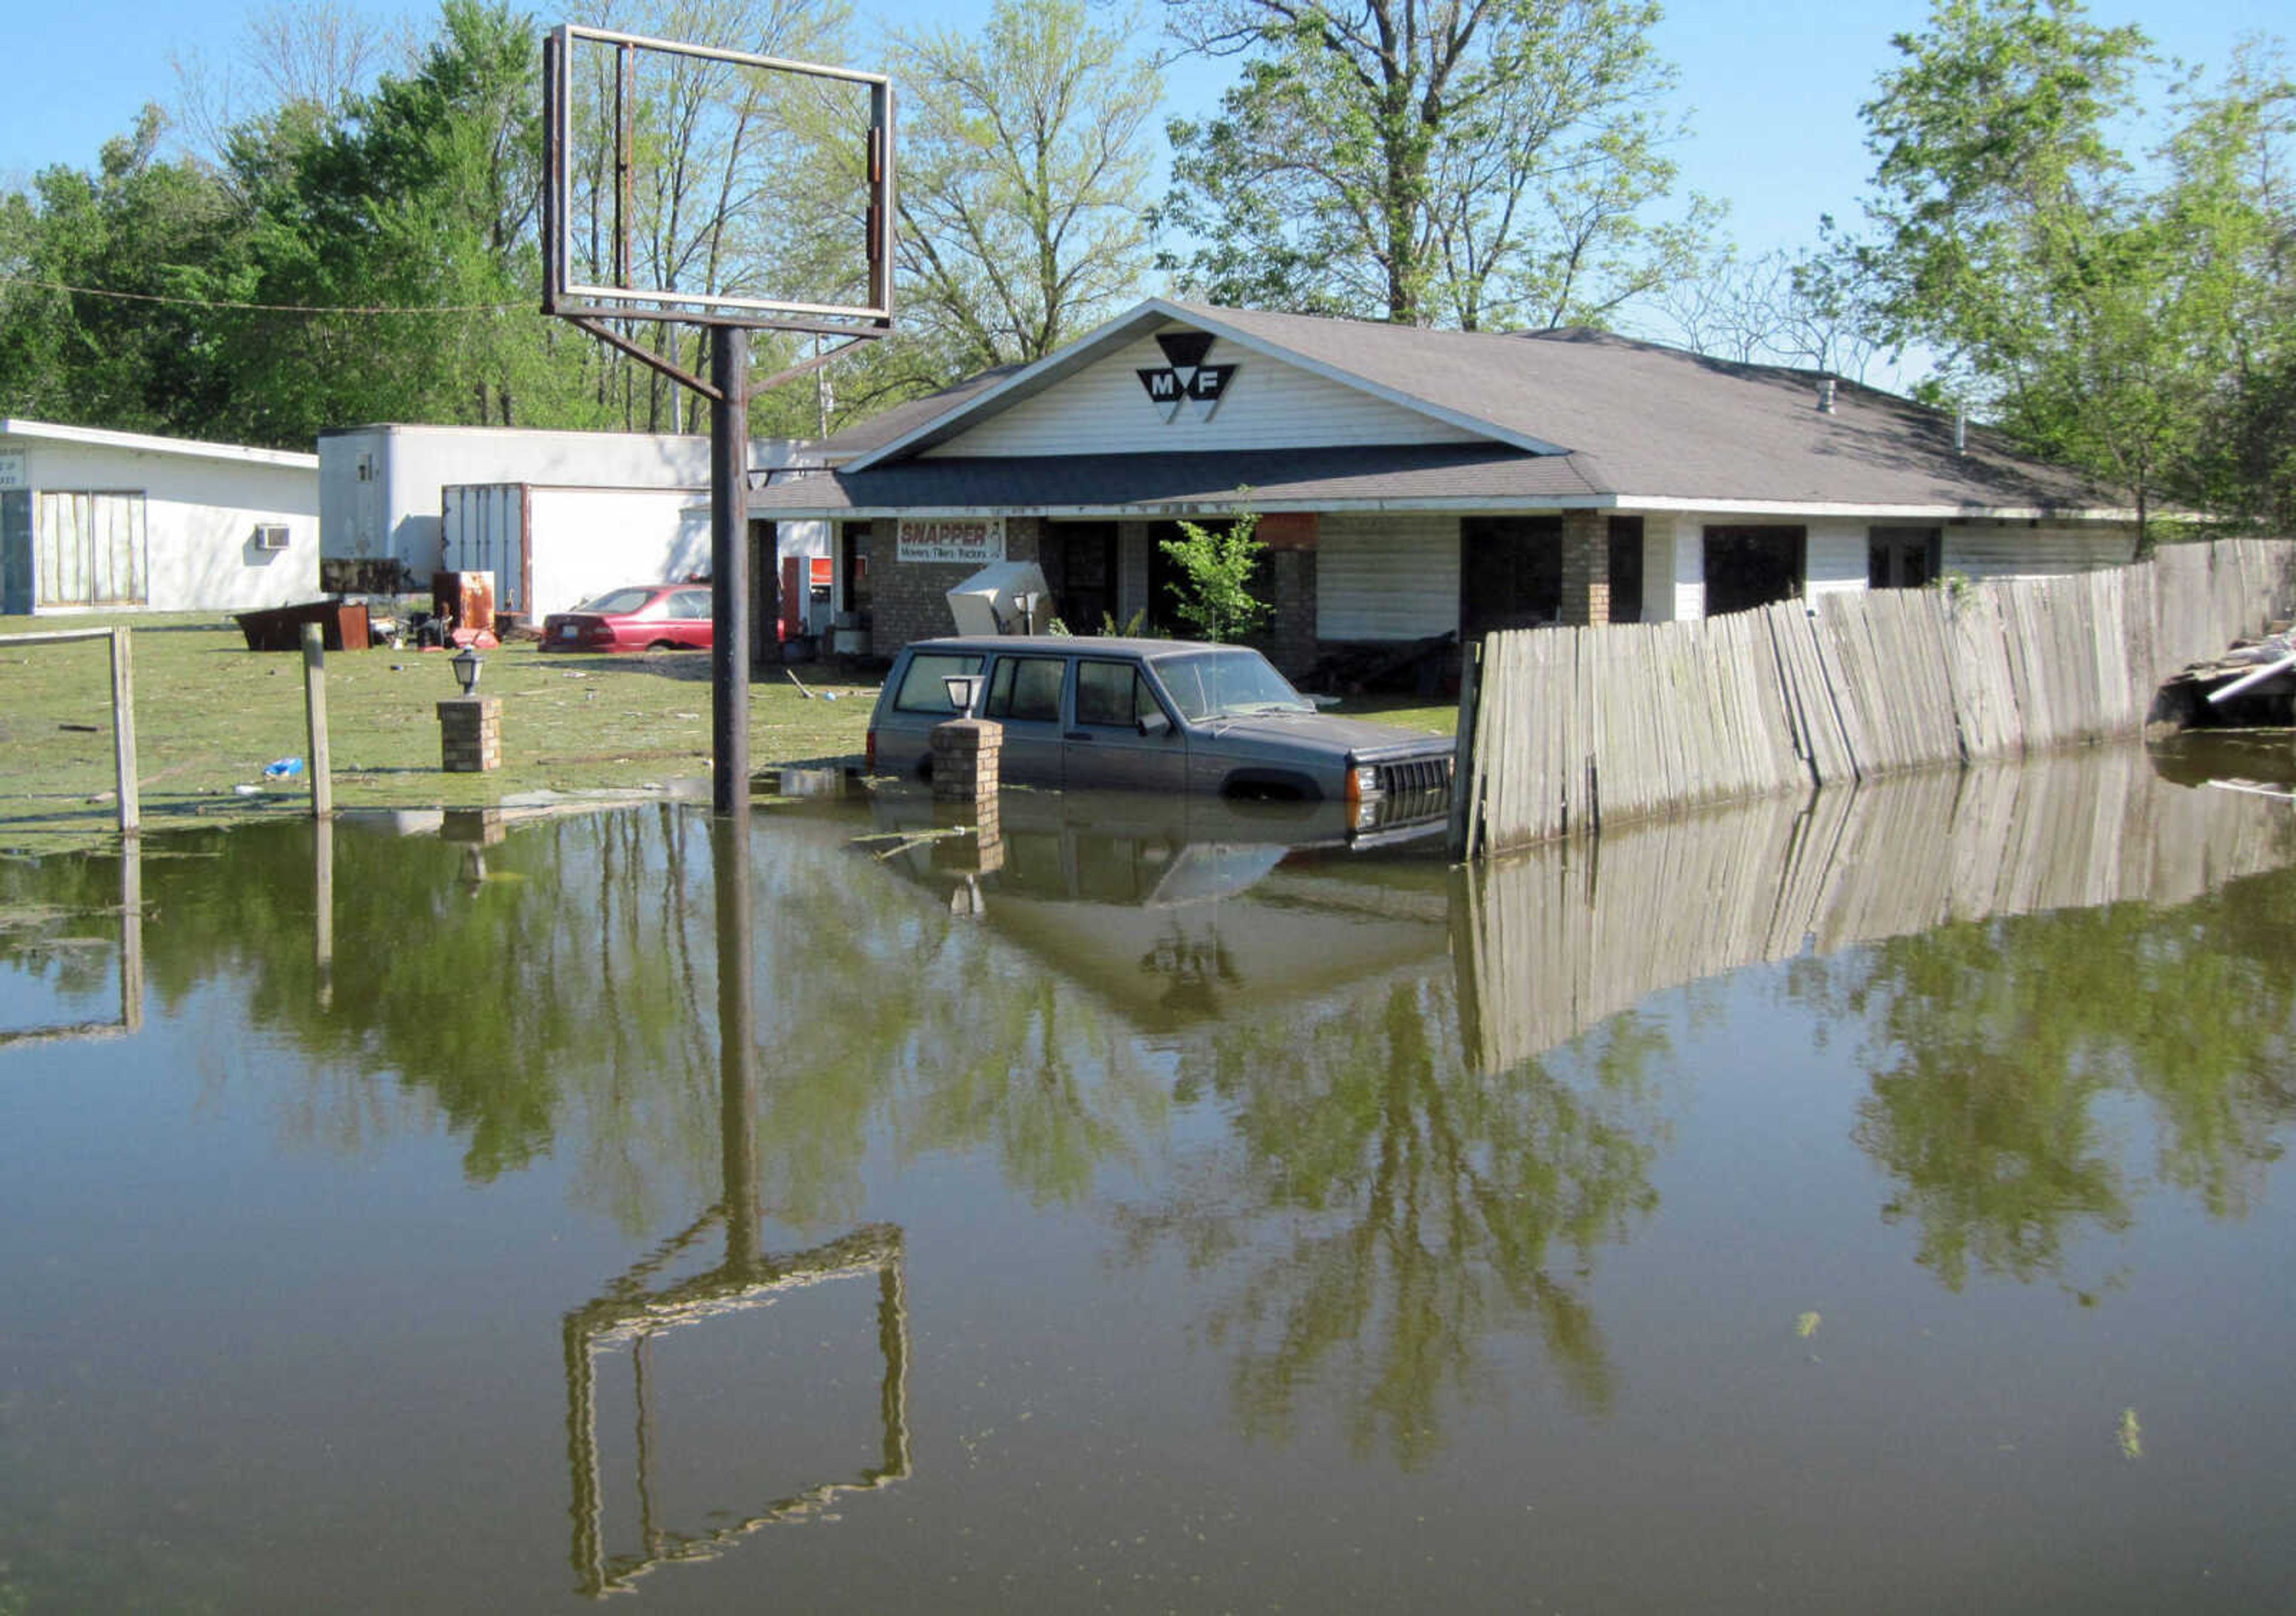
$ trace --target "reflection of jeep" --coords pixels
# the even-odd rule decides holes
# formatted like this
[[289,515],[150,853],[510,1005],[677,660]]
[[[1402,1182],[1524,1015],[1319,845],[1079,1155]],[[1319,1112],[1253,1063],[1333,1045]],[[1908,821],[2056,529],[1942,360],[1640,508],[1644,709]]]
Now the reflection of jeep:
[[[1007,783],[1063,789],[1120,789],[1345,806],[1348,829],[1438,819],[1447,811],[1453,743],[1442,737],[1320,712],[1254,650],[1192,642],[1093,637],[1000,636],[922,641],[906,647],[886,678],[869,730],[870,772],[917,777],[929,772],[931,730],[959,715],[995,721],[1002,727],[1001,776]],[[954,675],[975,676],[979,693],[969,714],[956,713],[945,681]]]

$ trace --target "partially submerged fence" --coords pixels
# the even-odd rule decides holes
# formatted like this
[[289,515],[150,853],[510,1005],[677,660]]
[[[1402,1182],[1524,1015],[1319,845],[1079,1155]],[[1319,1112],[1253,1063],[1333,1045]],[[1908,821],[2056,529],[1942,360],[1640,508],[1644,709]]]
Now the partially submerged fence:
[[2262,625],[2296,600],[2296,540],[2237,540],[2176,548],[2140,566],[2058,578],[1824,596],[1699,621],[1521,631],[1491,635],[1470,667],[1461,719],[1453,853],[1470,857],[1677,808],[1857,780],[1913,767],[2004,758],[2140,731],[2161,678]]
[[122,834],[131,834],[140,830],[140,808],[134,715],[132,631],[123,626],[30,632],[0,636],[0,644],[53,644],[99,640],[109,642],[111,702],[115,763],[117,824]]

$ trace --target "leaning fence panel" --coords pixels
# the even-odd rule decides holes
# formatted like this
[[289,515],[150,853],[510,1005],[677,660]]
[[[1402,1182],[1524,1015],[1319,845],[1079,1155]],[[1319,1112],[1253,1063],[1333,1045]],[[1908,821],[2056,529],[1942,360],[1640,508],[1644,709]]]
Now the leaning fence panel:
[[1548,628],[1493,634],[1483,645],[1460,775],[1469,797],[1453,847],[1482,854],[1693,807],[1934,767],[1984,762],[2138,732],[2161,679],[2296,605],[2296,540],[2243,540],[2178,547],[2147,563],[2108,571],[1920,590],[1828,595],[1813,606],[1798,600],[1714,619],[1591,628]]

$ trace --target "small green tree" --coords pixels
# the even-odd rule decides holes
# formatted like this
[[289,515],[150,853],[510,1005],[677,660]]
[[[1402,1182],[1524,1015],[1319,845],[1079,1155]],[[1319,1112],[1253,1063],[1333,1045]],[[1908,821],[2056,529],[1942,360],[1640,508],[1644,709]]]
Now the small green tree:
[[1267,546],[1256,537],[1258,513],[1245,512],[1220,529],[1182,521],[1180,539],[1160,541],[1163,552],[1182,570],[1183,580],[1171,586],[1176,611],[1206,639],[1216,644],[1241,637],[1267,622],[1274,608],[1253,595],[1250,587]]

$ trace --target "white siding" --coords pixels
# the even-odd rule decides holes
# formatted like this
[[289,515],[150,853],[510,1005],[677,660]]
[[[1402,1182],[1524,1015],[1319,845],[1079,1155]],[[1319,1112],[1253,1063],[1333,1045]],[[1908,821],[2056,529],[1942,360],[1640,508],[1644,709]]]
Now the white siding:
[[1184,400],[1171,422],[1163,421],[1164,407],[1151,401],[1136,372],[1161,368],[1168,363],[1151,336],[1140,340],[926,452],[931,456],[1072,455],[1381,444],[1480,442],[1478,435],[1227,342],[1214,345],[1207,362],[1237,367],[1217,409],[1207,420],[1202,405]]
[[1976,579],[2055,576],[2127,565],[2134,559],[2135,533],[2133,526],[2109,525],[2030,528],[2020,524],[1999,527],[1946,527],[1942,543],[1942,569]]
[[[96,444],[15,439],[5,446],[25,451],[32,490],[36,598],[42,606],[85,604],[91,587],[104,599],[127,601],[155,611],[235,611],[310,600],[317,595],[317,477],[312,465]],[[81,521],[67,496],[92,492],[115,496],[104,501],[100,519],[115,538],[97,577],[69,577],[50,572],[46,551],[51,523],[70,526]],[[290,537],[285,550],[264,550],[256,544],[257,529],[283,525]],[[119,570],[124,544],[141,550],[124,577]],[[135,539],[127,539],[122,522],[134,524]],[[100,520],[92,504],[84,520]]]
[[1822,518],[1807,523],[1806,596],[1812,598],[1829,594],[1864,593],[1867,588],[1871,572],[1869,523]]
[[1326,514],[1320,521],[1316,571],[1318,637],[1326,640],[1410,640],[1456,629],[1459,624],[1460,528],[1458,517],[1442,514],[1399,513],[1353,515]]
[[1704,591],[1702,526],[1695,515],[1678,513],[1652,513],[1644,517],[1644,621],[1694,620],[1704,617]]

